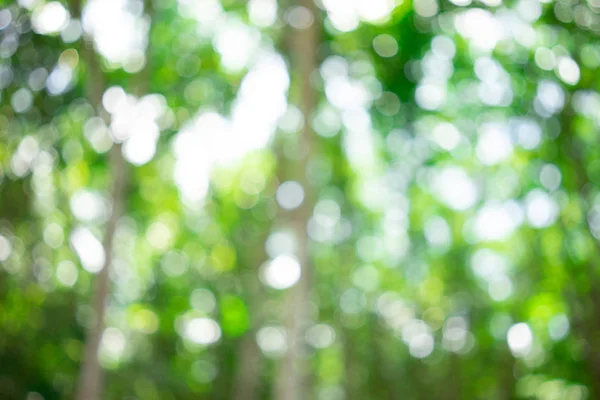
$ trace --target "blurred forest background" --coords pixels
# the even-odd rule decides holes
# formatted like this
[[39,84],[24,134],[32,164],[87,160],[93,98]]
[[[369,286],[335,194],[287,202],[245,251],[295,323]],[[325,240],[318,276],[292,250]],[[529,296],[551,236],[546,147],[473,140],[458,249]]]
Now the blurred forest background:
[[581,400],[600,398],[600,84],[600,0],[19,0],[0,3],[0,399],[155,400],[203,399],[348,400],[385,399],[428,400],[497,399]]

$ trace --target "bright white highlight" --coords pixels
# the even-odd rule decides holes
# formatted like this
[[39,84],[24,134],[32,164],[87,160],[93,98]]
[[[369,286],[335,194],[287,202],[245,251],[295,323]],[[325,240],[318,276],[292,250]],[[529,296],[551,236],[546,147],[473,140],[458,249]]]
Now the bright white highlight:
[[105,262],[105,255],[102,243],[93,235],[91,231],[86,228],[81,228],[81,227],[74,230],[71,235],[71,243],[81,261],[83,268],[92,273],[96,273],[102,270]]
[[556,202],[545,192],[536,188],[528,194],[526,198],[526,212],[528,221],[530,225],[536,228],[544,228],[553,224],[559,216],[559,208]]
[[149,20],[142,17],[143,5],[141,1],[127,0],[89,0],[84,7],[82,15],[82,23],[84,31],[92,35],[97,51],[109,61],[123,67],[129,72],[138,72],[145,63],[144,55],[147,44],[147,37],[149,29]]
[[539,114],[546,117],[553,115],[561,111],[565,103],[565,95],[563,89],[555,82],[547,80],[543,80],[538,84],[537,95],[534,101],[534,107]]
[[521,208],[516,202],[510,201],[502,204],[489,203],[480,208],[475,216],[474,225],[475,233],[480,240],[485,241],[500,241],[509,237],[523,222],[523,212]]
[[301,276],[301,267],[299,261],[294,256],[288,255],[280,255],[265,265],[262,271],[262,279],[266,284],[275,289],[281,290],[289,288],[296,284],[299,280]]
[[459,13],[455,18],[455,27],[462,36],[470,40],[475,47],[485,51],[490,51],[494,49],[500,40],[506,36],[502,23],[490,12],[480,8],[472,8]]
[[248,12],[250,20],[254,25],[261,27],[266,27],[270,26],[276,22],[277,16],[277,4],[275,0],[250,0],[248,3]]
[[447,91],[445,84],[429,82],[425,82],[417,87],[415,94],[415,100],[420,108],[431,111],[436,110],[442,107],[446,101]]
[[286,254],[293,254],[296,249],[296,241],[294,235],[290,232],[282,231],[280,232],[275,232],[270,234],[265,244],[265,248],[268,254],[271,258],[275,258],[278,256]]
[[573,59],[565,57],[560,58],[558,63],[557,74],[560,78],[564,82],[570,85],[574,85],[577,84],[580,78],[580,70],[578,65]]
[[241,159],[249,151],[265,147],[269,142],[277,127],[277,122],[287,109],[287,91],[289,84],[289,78],[285,64],[281,56],[273,53],[266,53],[261,56],[244,78],[237,96],[233,104],[230,119],[213,111],[202,110],[197,117],[185,125],[173,140],[173,150],[176,158],[174,178],[185,200],[194,202],[203,200],[207,193],[212,169],[218,165],[230,165]]
[[518,357],[522,357],[527,355],[531,351],[533,339],[533,335],[531,330],[528,324],[524,323],[519,323],[510,327],[507,334],[507,341],[510,349],[514,356]]
[[361,20],[373,23],[379,23],[387,21],[396,4],[395,0],[323,0],[323,4],[327,12],[329,20],[336,29],[343,32],[348,32],[357,28]]
[[287,210],[292,210],[298,208],[302,203],[304,199],[304,190],[302,186],[298,182],[294,181],[288,181],[281,184],[278,188],[276,194],[276,198],[279,205],[283,208]]
[[513,284],[508,275],[509,263],[508,259],[503,255],[489,249],[480,249],[471,257],[471,266],[474,273],[488,285],[488,292],[491,298],[496,301],[502,301],[507,299],[512,293]]
[[32,16],[32,26],[35,31],[40,34],[53,34],[59,32],[69,24],[70,17],[69,13],[62,4],[56,1],[51,1],[39,8],[36,8]]
[[440,200],[452,209],[459,210],[465,210],[473,206],[477,200],[478,196],[476,185],[463,169],[456,167],[448,167],[436,174],[433,182],[433,186]]
[[409,352],[413,357],[422,359],[427,357],[433,352],[435,343],[429,327],[424,321],[415,319],[408,322],[402,327],[401,332],[403,341],[409,346]]
[[9,240],[5,237],[1,235],[0,236],[0,261],[5,262],[12,253],[12,246]]
[[507,129],[501,125],[491,124],[485,124],[481,127],[481,131],[476,149],[477,158],[485,165],[492,165],[497,164],[506,160],[512,155],[513,147]]
[[104,330],[102,335],[101,348],[102,355],[112,360],[118,360],[122,357],[124,352],[126,348],[126,339],[122,332],[118,329],[114,328],[108,328]]
[[164,114],[167,108],[166,101],[162,95],[153,94],[138,98],[127,94],[119,87],[111,87],[104,93],[102,101],[106,109],[112,114],[111,131],[114,141],[123,142],[123,154],[128,161],[135,165],[142,165],[151,161],[156,152],[156,147],[160,132],[158,121]]
[[215,320],[208,318],[194,318],[187,322],[185,329],[185,336],[194,343],[204,345],[209,345],[217,342],[221,337],[221,330],[219,325]]
[[461,139],[461,135],[459,131],[453,124],[447,122],[443,122],[436,125],[432,132],[433,140],[443,149],[449,151],[453,149],[457,146]]
[[444,218],[437,216],[433,216],[427,220],[424,227],[424,231],[425,237],[429,245],[443,248],[447,247],[451,244],[452,240],[452,233],[450,227]]
[[81,190],[74,193],[70,200],[70,208],[76,218],[82,221],[94,221],[101,220],[106,214],[106,205],[102,196],[96,192]]
[[222,26],[217,31],[213,42],[215,49],[221,56],[221,62],[224,67],[231,71],[238,71],[246,67],[257,50],[259,45],[260,37],[260,33],[256,30],[234,19],[230,19]]

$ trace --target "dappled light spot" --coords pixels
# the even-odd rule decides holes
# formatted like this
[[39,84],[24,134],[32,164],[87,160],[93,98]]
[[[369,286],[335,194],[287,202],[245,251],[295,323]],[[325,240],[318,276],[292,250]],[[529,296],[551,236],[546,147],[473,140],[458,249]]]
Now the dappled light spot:
[[425,83],[418,86],[415,93],[415,100],[420,107],[426,110],[430,110],[431,111],[436,110],[442,107],[446,101],[447,94],[447,90],[445,86],[438,83]]
[[219,52],[221,56],[221,62],[225,68],[233,72],[241,70],[247,66],[256,52],[258,48],[260,36],[258,32],[238,21],[232,19],[227,21],[224,25],[219,27],[214,38],[214,44],[215,50]]
[[210,313],[214,311],[216,307],[216,299],[214,295],[210,290],[206,289],[195,289],[190,296],[190,303],[193,308],[198,310],[204,313]]
[[478,192],[477,187],[473,181],[464,170],[458,167],[447,167],[436,173],[433,182],[433,188],[442,202],[443,202],[451,208],[458,210],[465,210],[473,206],[477,200],[478,196]]
[[557,74],[562,81],[570,85],[574,85],[577,84],[580,78],[580,71],[579,67],[576,62],[572,59],[567,57],[563,57],[558,60],[557,70]]
[[459,143],[461,139],[461,133],[452,123],[443,122],[436,125],[432,132],[433,140],[443,149],[449,151],[454,149]]
[[554,316],[549,322],[548,325],[548,332],[551,339],[555,341],[559,341],[563,339],[568,335],[570,330],[570,326],[569,319],[563,314]]
[[439,11],[439,6],[437,0],[418,0],[414,2],[414,8],[416,13],[420,16],[426,18],[434,17]]
[[173,250],[168,252],[163,256],[161,264],[162,269],[165,274],[170,277],[177,277],[183,275],[187,271],[189,262],[186,254]]
[[261,269],[261,280],[267,285],[275,289],[280,290],[288,289],[296,284],[299,280],[302,273],[300,264],[297,258],[288,254],[282,254],[267,262]]
[[56,276],[60,283],[65,286],[70,287],[74,286],[77,281],[78,277],[78,271],[76,265],[72,262],[68,260],[62,260],[58,265],[56,271]]
[[312,25],[314,21],[314,17],[311,11],[307,8],[303,6],[294,6],[286,11],[286,18],[289,25],[296,29],[307,29]]
[[388,34],[383,34],[376,37],[373,41],[373,47],[376,53],[382,57],[387,58],[395,56],[398,52],[398,44],[395,38]]
[[556,165],[552,164],[546,164],[541,168],[540,173],[540,181],[545,188],[551,191],[557,190],[561,186],[562,176],[560,169]]
[[266,27],[270,26],[274,24],[277,18],[277,10],[278,12],[277,2],[274,0],[250,0],[247,5],[248,9],[248,13],[251,21],[254,25],[261,27]]
[[173,240],[173,232],[171,228],[165,223],[161,221],[156,221],[149,226],[146,233],[146,238],[152,247],[160,251],[164,251],[168,249],[171,245]]
[[477,158],[485,165],[490,165],[497,164],[506,160],[512,155],[513,147],[507,130],[505,126],[499,124],[487,123],[481,127],[476,149]]
[[72,43],[78,41],[82,35],[83,29],[80,21],[75,19],[71,19],[61,31],[60,33],[62,40],[66,43]]
[[79,257],[81,261],[83,268],[92,273],[97,273],[101,271],[104,266],[105,258],[104,248],[102,244],[89,229],[82,227],[77,227],[71,234],[70,238],[71,244]]
[[10,10],[8,9],[2,9],[4,10],[0,10],[0,30],[7,28],[10,24],[12,20],[12,14]]
[[45,228],[43,233],[43,237],[46,244],[52,248],[57,249],[63,244],[64,236],[63,228],[59,224],[55,223],[49,223]]
[[478,8],[473,8],[461,12],[454,18],[456,30],[464,37],[470,40],[475,47],[485,51],[491,51],[497,46],[498,42],[504,38],[506,33],[501,23],[493,14],[486,10]]
[[206,345],[214,344],[221,339],[221,330],[219,324],[214,320],[210,318],[193,318],[186,323],[185,328],[185,334],[186,338],[197,344]]
[[392,0],[324,0],[323,4],[327,12],[328,18],[331,22],[334,28],[342,32],[348,32],[354,30],[359,26],[360,20],[376,23],[386,22],[390,14],[396,6],[396,2]]
[[8,259],[12,252],[12,246],[9,240],[9,239],[4,236],[0,235],[0,261],[4,262]]
[[[144,54],[147,44],[147,36],[149,28],[149,21],[142,17],[143,7],[142,2],[129,0],[114,0],[110,1],[100,0],[90,0],[83,6],[82,21],[83,30],[93,37],[96,50],[109,61],[124,68],[128,72],[133,73],[141,70],[145,63]],[[110,25],[105,21],[111,21]]]
[[296,250],[297,245],[296,240],[292,232],[288,231],[277,231],[270,234],[265,244],[265,248],[267,253],[271,258],[275,258],[278,256],[288,254],[293,254]]
[[41,34],[53,34],[59,32],[68,25],[70,17],[69,13],[59,1],[52,1],[45,4],[41,7],[36,8],[32,16],[32,24],[35,31]]
[[166,101],[162,95],[148,95],[138,98],[127,94],[118,87],[111,87],[104,93],[102,101],[112,115],[110,127],[110,132],[115,142],[123,142],[123,154],[128,161],[135,165],[142,165],[147,163],[154,157],[160,133],[159,119],[166,113]]
[[284,209],[288,210],[292,210],[297,208],[303,203],[304,199],[304,190],[302,186],[299,182],[293,181],[286,181],[281,184],[278,188],[276,194],[276,198],[279,205]]
[[118,363],[124,355],[127,345],[127,340],[124,334],[117,328],[110,327],[104,330],[101,341],[100,356],[102,360],[107,366],[113,364]]
[[78,220],[85,221],[101,221],[105,219],[108,213],[107,209],[108,209],[107,205],[103,197],[99,193],[86,190],[80,190],[71,195],[70,204],[71,211]]
[[259,329],[256,335],[256,340],[259,347],[267,356],[275,358],[279,357],[287,351],[287,339],[285,331],[281,327],[275,326],[266,326]]
[[482,241],[499,241],[504,240],[511,236],[516,229],[523,223],[523,212],[519,204],[513,201],[509,201],[501,204],[495,203],[489,203],[485,204],[478,210],[473,223],[474,232],[478,239]]
[[355,271],[352,278],[354,285],[366,292],[372,292],[376,291],[379,287],[380,279],[380,275],[378,271],[374,266],[370,265],[365,266],[361,267]]
[[12,107],[16,113],[23,113],[27,111],[31,108],[33,100],[33,96],[29,90],[25,88],[21,88],[14,93],[11,98],[11,103]]
[[510,349],[513,354],[517,357],[522,357],[527,355],[531,351],[533,342],[533,335],[531,329],[527,323],[518,323],[510,327],[507,334],[507,341]]
[[411,356],[421,359],[429,356],[433,352],[435,345],[434,339],[430,332],[430,328],[424,321],[417,319],[413,319],[403,326],[402,331],[402,339],[409,347],[409,352]]
[[536,111],[542,116],[547,117],[557,113],[562,109],[565,103],[565,97],[564,92],[560,86],[555,82],[547,80],[543,80],[538,84],[537,95],[534,104]]
[[443,326],[443,335],[442,344],[445,350],[461,354],[465,354],[471,350],[474,344],[473,335],[468,330],[468,324],[465,318],[460,316],[455,316],[447,319]]
[[331,326],[324,324],[318,324],[313,326],[308,329],[306,335],[306,339],[309,344],[315,348],[319,349],[323,349],[329,347],[334,343],[336,337],[335,331]]
[[552,225],[557,219],[559,212],[559,208],[556,202],[545,192],[538,189],[535,189],[528,194],[526,198],[526,208],[527,218],[530,225],[536,228],[543,228]]
[[447,222],[444,218],[437,216],[433,216],[427,220],[424,227],[424,231],[425,237],[427,241],[430,246],[439,248],[444,249],[448,248],[452,242],[452,233],[449,226]]
[[361,290],[354,288],[350,288],[345,291],[340,298],[340,306],[343,312],[347,314],[357,314],[363,311],[366,307],[367,299],[365,295]]

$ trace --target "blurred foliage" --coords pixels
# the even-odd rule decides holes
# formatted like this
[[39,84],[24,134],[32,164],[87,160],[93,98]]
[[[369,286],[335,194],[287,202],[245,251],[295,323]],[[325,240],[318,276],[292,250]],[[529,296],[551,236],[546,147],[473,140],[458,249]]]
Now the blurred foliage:
[[[0,399],[69,399],[75,396],[87,329],[96,316],[90,304],[94,279],[104,260],[102,242],[112,207],[110,149],[121,141],[130,179],[124,189],[125,209],[116,228],[110,273],[111,287],[100,351],[106,399],[236,399],[239,370],[256,368],[255,398],[273,398],[273,382],[286,349],[285,294],[298,280],[294,236],[289,231],[290,214],[308,188],[315,198],[306,226],[310,238],[311,278],[311,325],[306,331],[309,394],[316,399],[500,399],[580,400],[600,397],[600,151],[598,137],[600,121],[600,2],[557,0],[390,0],[318,1],[321,17],[287,0],[89,0],[81,5],[76,1],[0,1]],[[316,52],[321,66],[310,81],[319,94],[313,115],[304,119],[297,100],[305,89],[294,71],[290,32],[323,23]],[[282,180],[294,159],[307,158],[306,188]],[[304,123],[310,125],[315,136],[309,149],[297,145]],[[103,93],[102,106],[93,102],[97,88]],[[255,348],[261,362],[247,358]]]

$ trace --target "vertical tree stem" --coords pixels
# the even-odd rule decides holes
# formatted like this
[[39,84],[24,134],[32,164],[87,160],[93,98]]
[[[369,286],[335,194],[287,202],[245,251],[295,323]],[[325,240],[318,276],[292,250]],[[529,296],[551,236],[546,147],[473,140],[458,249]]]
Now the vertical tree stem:
[[[94,320],[88,329],[86,336],[84,351],[76,395],[76,400],[98,400],[102,398],[103,386],[103,371],[99,362],[99,353],[102,336],[105,326],[106,307],[110,293],[110,268],[113,258],[113,243],[118,221],[124,211],[126,200],[126,189],[129,180],[128,171],[128,165],[122,154],[122,147],[121,143],[115,143],[109,153],[108,161],[109,169],[109,180],[111,184],[110,198],[112,207],[109,219],[106,225],[103,242],[105,261],[103,267],[94,280],[94,291],[91,305],[94,312]],[[102,97],[106,88],[104,72],[101,67],[100,61],[93,47],[92,43],[83,38],[81,53],[88,70],[86,87],[88,99],[104,121],[109,125],[110,117],[102,105]],[[136,91],[139,95],[147,90],[149,60],[147,59],[145,69],[137,76],[141,79],[136,86]],[[81,18],[81,0],[73,0],[71,4],[73,16]],[[146,2],[147,10],[151,10],[150,1]]]
[[301,400],[311,398],[307,372],[304,333],[310,319],[310,306],[309,301],[311,286],[311,276],[312,264],[306,227],[314,206],[314,200],[306,174],[307,162],[314,149],[312,142],[313,135],[310,120],[317,104],[317,93],[312,84],[311,77],[314,71],[318,68],[317,49],[319,43],[320,27],[317,8],[313,0],[298,0],[296,4],[309,10],[314,18],[312,24],[304,29],[290,29],[289,45],[292,76],[297,78],[299,93],[298,104],[304,118],[304,127],[297,146],[304,152],[299,161],[293,161],[283,155],[279,167],[283,173],[293,173],[295,178],[305,189],[305,199],[302,205],[291,213],[290,217],[298,246],[298,259],[302,268],[300,281],[287,292],[285,307],[285,324],[288,348],[279,366],[275,379],[275,389],[274,398],[278,400]]

